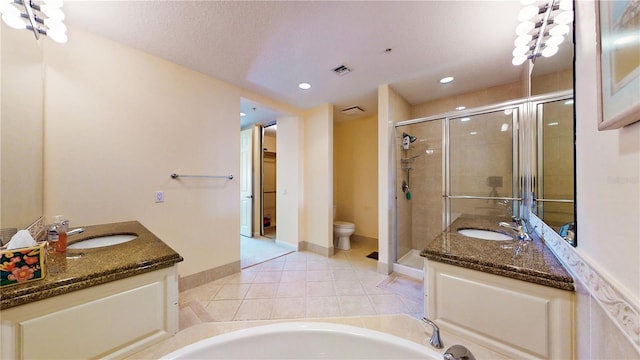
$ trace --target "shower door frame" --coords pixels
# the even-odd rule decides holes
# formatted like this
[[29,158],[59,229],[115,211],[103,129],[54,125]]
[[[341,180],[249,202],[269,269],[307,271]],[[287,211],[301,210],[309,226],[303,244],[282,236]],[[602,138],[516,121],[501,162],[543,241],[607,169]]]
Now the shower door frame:
[[[396,153],[397,147],[395,131],[400,127],[438,120],[442,120],[442,206],[443,210],[442,219],[442,232],[450,225],[451,217],[450,213],[451,207],[451,199],[475,199],[498,200],[508,200],[519,204],[513,207],[513,216],[518,216],[523,213],[523,196],[529,183],[525,180],[528,165],[530,164],[519,154],[526,154],[525,148],[529,145],[526,136],[526,125],[536,120],[531,118],[527,105],[530,99],[522,98],[496,104],[440,114],[398,122],[394,124],[394,135],[390,144],[390,157],[393,161],[392,171],[393,171],[392,183],[394,190],[396,204],[393,213],[394,217],[393,226],[393,249],[394,266],[399,265],[397,248],[398,242],[398,213],[397,209],[398,205],[397,162]],[[450,180],[450,120],[506,110],[507,109],[515,109],[512,119],[512,163],[513,169],[512,178],[512,197],[485,197],[458,195],[451,195]],[[520,193],[520,197],[513,196]]]

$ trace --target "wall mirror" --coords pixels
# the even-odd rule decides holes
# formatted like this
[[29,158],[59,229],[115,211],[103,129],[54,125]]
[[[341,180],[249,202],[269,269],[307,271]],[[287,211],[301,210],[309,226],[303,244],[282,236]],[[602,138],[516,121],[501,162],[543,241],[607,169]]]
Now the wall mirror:
[[43,82],[44,76],[41,42],[35,40],[33,33],[9,28],[3,22],[0,32],[1,110],[0,130],[1,142],[0,163],[1,167],[0,212],[0,228],[2,228],[2,242],[7,243],[15,229],[25,229],[43,215]]
[[572,39],[573,34],[569,34],[561,45],[558,55],[550,58],[539,57],[535,61],[531,78],[530,108],[533,113],[532,119],[534,123],[531,127],[534,134],[534,139],[531,157],[534,159],[532,173],[532,212],[548,225],[573,246],[577,246],[575,210],[575,123],[573,94],[574,78],[573,73],[574,45]]

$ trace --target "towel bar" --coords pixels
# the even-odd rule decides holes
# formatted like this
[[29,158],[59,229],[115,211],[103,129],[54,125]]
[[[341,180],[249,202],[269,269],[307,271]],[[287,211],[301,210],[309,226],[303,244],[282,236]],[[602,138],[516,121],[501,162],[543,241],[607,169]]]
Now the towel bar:
[[218,176],[208,175],[181,175],[174,173],[170,175],[172,179],[183,178],[189,177],[192,178],[225,178],[229,180],[233,180],[233,175]]

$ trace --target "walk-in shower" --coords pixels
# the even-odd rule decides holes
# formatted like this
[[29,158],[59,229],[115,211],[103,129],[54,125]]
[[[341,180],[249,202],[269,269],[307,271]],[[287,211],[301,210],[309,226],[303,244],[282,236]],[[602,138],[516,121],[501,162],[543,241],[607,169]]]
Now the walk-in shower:
[[[520,216],[524,193],[533,194],[537,213],[557,222],[559,228],[571,223],[573,199],[570,186],[560,187],[572,177],[572,166],[562,166],[555,163],[569,163],[565,155],[558,155],[556,162],[549,153],[556,152],[561,153],[559,144],[571,146],[572,127],[570,128],[572,118],[567,100],[572,98],[572,93],[560,93],[541,96],[536,99],[525,99],[396,123],[394,137],[391,143],[390,156],[395,162],[394,184],[396,197],[394,230],[395,236],[395,256],[394,271],[417,277],[423,277],[424,260],[419,253],[449,225],[461,216]],[[518,154],[536,153],[535,148],[540,148],[537,159],[526,159]],[[555,133],[565,123],[569,129],[561,136]],[[552,158],[543,164],[542,158]],[[523,150],[530,146],[530,151]]]
[[[394,271],[417,277],[422,277],[423,258],[419,256],[421,250],[455,219],[462,215],[489,215],[504,214],[516,208],[518,183],[518,119],[523,104],[505,104],[496,106],[407,121],[396,124],[395,144],[392,152],[396,161],[396,211],[395,232],[396,238]],[[416,139],[409,146],[405,146],[407,133]]]

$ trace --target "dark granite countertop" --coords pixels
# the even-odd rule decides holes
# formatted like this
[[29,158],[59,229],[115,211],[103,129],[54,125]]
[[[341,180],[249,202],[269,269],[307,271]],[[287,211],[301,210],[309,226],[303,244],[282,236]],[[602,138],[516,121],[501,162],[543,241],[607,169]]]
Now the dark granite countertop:
[[486,240],[464,236],[458,233],[458,229],[471,228],[497,231],[514,236],[516,233],[512,230],[498,226],[499,221],[509,221],[509,219],[501,219],[493,217],[471,216],[464,216],[457,219],[442,233],[429,243],[425,249],[421,252],[421,256],[431,260],[507,277],[565,290],[574,291],[573,279],[567,271],[543,242],[538,237],[533,237],[533,241],[528,242],[526,250],[516,256],[514,250],[501,247],[509,242]]
[[98,225],[84,226],[85,232],[68,237],[68,245],[84,240],[106,235],[127,234],[136,234],[137,238],[128,242],[111,246],[89,249],[67,250],[66,254],[49,254],[47,261],[47,272],[44,279],[4,287],[0,288],[0,310],[40,300],[105,283],[172,266],[184,259],[182,257],[137,221],[124,222]]

